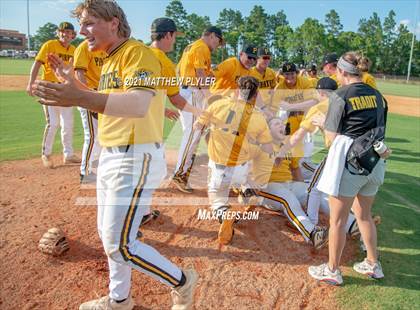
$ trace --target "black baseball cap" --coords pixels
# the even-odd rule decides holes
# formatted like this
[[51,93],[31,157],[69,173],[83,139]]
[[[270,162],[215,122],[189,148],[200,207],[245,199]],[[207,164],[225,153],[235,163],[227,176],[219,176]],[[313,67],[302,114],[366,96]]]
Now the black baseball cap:
[[215,26],[211,26],[207,28],[206,28],[205,32],[212,33],[214,33],[221,41],[222,46],[225,42],[224,38],[223,37],[222,30],[219,28]]
[[337,82],[334,80],[328,77],[324,77],[317,81],[316,89],[331,90],[333,91],[337,89],[338,87]]
[[58,29],[59,30],[70,30],[74,31],[75,29],[73,25],[74,24],[72,24],[68,22],[63,22],[59,24]]
[[257,58],[257,56],[258,48],[256,46],[252,45],[244,45],[242,49],[242,52],[246,53],[247,55],[252,57]]
[[160,18],[158,18],[153,21],[151,27],[151,33],[159,33],[176,32],[177,35],[180,36],[184,35],[184,33],[177,31],[177,28],[175,23],[172,19],[164,17]]
[[308,69],[308,71],[317,71],[317,65],[316,64],[312,64]]
[[272,55],[269,49],[265,47],[260,47],[259,49],[258,47],[257,56],[260,57],[268,55],[270,56]]
[[295,64],[290,62],[285,62],[284,64],[283,62],[282,69],[282,73],[286,73],[297,72],[297,68]]
[[322,66],[323,67],[327,64],[333,63],[337,63],[338,61],[338,57],[336,53],[331,53],[326,55],[325,55],[323,59]]

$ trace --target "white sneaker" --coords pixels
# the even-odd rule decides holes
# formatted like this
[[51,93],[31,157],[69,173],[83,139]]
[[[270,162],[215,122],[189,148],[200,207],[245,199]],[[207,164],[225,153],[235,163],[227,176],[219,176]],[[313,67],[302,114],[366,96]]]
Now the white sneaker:
[[369,263],[369,262],[366,257],[363,262],[356,263],[353,265],[353,269],[357,272],[366,275],[371,278],[376,279],[384,278],[383,270],[379,261],[373,264]]
[[124,302],[118,303],[116,302],[108,296],[104,296],[104,297],[84,303],[79,306],[79,310],[131,310],[133,309],[135,305],[130,295]]
[[172,310],[186,310],[191,309],[193,302],[195,289],[198,281],[198,275],[196,271],[192,268],[193,269],[188,269],[183,271],[186,278],[186,282],[183,286],[172,289],[171,294],[172,299],[173,303]]
[[51,156],[46,155],[42,155],[41,159],[44,166],[44,167],[49,168],[53,168],[53,162],[51,158],[49,157]]
[[344,282],[343,281],[341,273],[337,268],[335,272],[331,271],[326,263],[325,263],[318,266],[310,266],[308,269],[309,274],[314,278],[320,281],[322,281],[332,285],[340,285]]

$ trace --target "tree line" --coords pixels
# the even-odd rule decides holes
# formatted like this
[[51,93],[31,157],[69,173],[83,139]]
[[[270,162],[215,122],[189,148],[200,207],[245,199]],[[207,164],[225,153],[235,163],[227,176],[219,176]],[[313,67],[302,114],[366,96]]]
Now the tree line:
[[[271,66],[277,68],[286,60],[291,61],[299,65],[308,66],[321,63],[323,57],[326,53],[335,52],[339,55],[350,50],[358,51],[367,56],[372,62],[371,72],[398,75],[407,75],[408,63],[413,35],[404,24],[397,24],[395,11],[391,10],[382,22],[377,13],[373,13],[369,18],[360,18],[357,31],[344,31],[339,15],[333,8],[326,14],[323,22],[313,18],[306,18],[303,24],[293,29],[290,25],[286,15],[282,9],[274,14],[268,14],[261,5],[255,5],[246,17],[240,11],[232,9],[222,9],[215,24],[222,29],[226,43],[225,47],[217,50],[212,57],[213,63],[219,63],[226,58],[237,55],[244,44],[251,43],[255,45],[268,47],[273,54]],[[166,8],[165,15],[173,19],[180,31],[184,32],[187,36],[177,39],[175,49],[169,56],[175,63],[179,60],[183,50],[187,45],[200,37],[204,29],[211,25],[210,18],[193,13],[189,14],[183,6],[181,0],[172,0]],[[50,22],[38,29],[37,33],[31,40],[34,49],[38,49],[46,41],[54,37],[57,26]],[[411,75],[420,77],[420,41],[415,38]],[[76,44],[80,43],[83,39],[77,38]]]

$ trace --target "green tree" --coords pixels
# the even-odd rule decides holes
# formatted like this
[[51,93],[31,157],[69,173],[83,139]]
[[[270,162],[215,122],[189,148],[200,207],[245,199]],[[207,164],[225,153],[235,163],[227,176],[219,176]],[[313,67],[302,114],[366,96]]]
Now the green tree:
[[396,60],[392,63],[391,73],[401,75],[407,75],[408,64],[410,53],[412,37],[412,33],[410,33],[406,25],[400,24],[397,31],[397,36],[392,45],[391,49],[397,57],[393,58]]
[[43,44],[47,41],[53,39],[57,37],[57,30],[58,26],[52,23],[46,23],[46,24],[40,27],[37,31],[33,38],[34,45],[33,45],[36,50],[39,50],[42,45]]
[[[188,17],[187,13],[183,6],[181,1],[177,0],[172,0],[166,8],[165,12],[165,16],[173,19],[179,31],[186,33],[188,29],[188,21],[187,17]],[[169,53],[168,55],[174,62],[178,62],[181,56],[184,49],[189,43],[188,39],[185,37],[178,37],[173,52]]]
[[331,52],[337,52],[337,49],[339,49],[338,42],[338,37],[341,32],[343,28],[343,26],[340,21],[340,18],[337,12],[333,9],[326,14],[325,19],[325,27],[327,35],[326,36],[326,49]]
[[383,46],[381,50],[381,55],[383,66],[383,72],[392,72],[393,68],[393,64],[396,62],[396,58],[400,56],[396,54],[392,51],[392,46],[394,42],[397,37],[396,28],[395,13],[392,9],[388,14],[388,16],[384,19],[383,28]]
[[297,28],[291,37],[292,42],[288,42],[288,51],[290,52],[291,60],[299,64],[306,65],[310,63],[320,63],[321,60],[325,52],[326,40],[326,36],[324,27],[317,19],[307,18],[301,26]]
[[381,72],[383,69],[383,60],[381,56],[378,52],[382,50],[383,44],[383,31],[381,21],[377,13],[375,11],[372,16],[368,19],[361,19],[359,22],[359,27],[358,31],[364,38],[363,44],[360,49],[364,55],[367,55],[373,63],[372,67],[372,71],[380,70]]
[[288,25],[287,24],[276,27],[275,35],[274,48],[275,52],[274,53],[275,57],[272,62],[272,67],[280,67],[281,63],[289,58],[289,54],[293,54],[293,52],[289,50],[290,44],[288,43],[293,41],[291,40],[295,40],[295,35],[293,29]]
[[281,59],[286,57],[286,49],[284,44],[287,37],[292,31],[292,29],[289,25],[287,18],[283,10],[282,10],[274,14],[268,16],[267,23],[268,46],[272,52],[273,58],[271,65],[276,67],[280,65]]
[[251,11],[249,16],[245,20],[245,26],[242,43],[245,44],[253,44],[257,46],[266,46],[268,41],[267,20],[268,16],[265,12],[263,6],[255,5]]
[[238,55],[239,51],[239,44],[240,40],[244,27],[244,21],[241,12],[236,10],[228,9],[223,9],[220,13],[217,22],[217,26],[222,30],[226,43],[226,53],[230,55]]

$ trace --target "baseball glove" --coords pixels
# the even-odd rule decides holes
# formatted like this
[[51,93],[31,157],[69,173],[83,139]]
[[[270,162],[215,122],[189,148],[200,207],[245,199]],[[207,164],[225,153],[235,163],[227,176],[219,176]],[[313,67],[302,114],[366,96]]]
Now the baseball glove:
[[69,249],[69,245],[66,237],[61,229],[57,228],[51,228],[44,234],[39,242],[38,249],[43,253],[55,256],[60,256]]

